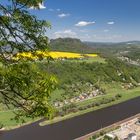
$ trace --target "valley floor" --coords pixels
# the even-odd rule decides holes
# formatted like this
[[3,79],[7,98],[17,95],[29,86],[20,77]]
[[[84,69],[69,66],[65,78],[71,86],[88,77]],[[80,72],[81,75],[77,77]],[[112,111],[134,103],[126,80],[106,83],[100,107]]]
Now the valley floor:
[[[56,117],[52,120],[42,122],[40,125],[43,126],[45,125],[54,123],[71,118],[90,112],[97,110],[114,105],[140,96],[140,87],[136,87],[132,89],[126,90],[127,89],[122,89],[120,85],[114,84],[110,85],[101,85],[104,86],[106,88],[107,92],[107,94],[95,97],[91,99],[86,100],[76,103],[76,105],[78,108],[87,107],[85,110],[82,110],[74,113],[70,113],[66,115],[62,116]],[[18,122],[13,119],[10,119],[14,117],[14,114],[12,110],[8,110],[6,111],[0,111],[0,123],[3,124],[5,129],[11,129],[13,128],[22,126],[23,124]],[[117,94],[121,95],[121,99],[120,97],[119,99],[109,103],[103,104],[96,106],[93,107],[91,106],[90,105],[95,102],[99,102],[103,99],[107,99],[112,98]],[[25,122],[28,123],[32,123],[30,122],[36,121],[28,118],[25,118]]]
[[31,124],[14,130],[8,131],[4,131],[0,133],[0,139],[3,140],[11,140],[11,138],[15,140],[32,140],[30,139],[37,140],[69,140],[76,139],[92,132],[94,132],[101,129],[123,120],[124,120],[133,116],[139,113],[140,113],[139,107],[140,101],[140,97],[136,98],[116,105],[95,111],[79,116],[73,118],[49,125],[41,126],[39,126],[39,124],[42,120],[39,121]]

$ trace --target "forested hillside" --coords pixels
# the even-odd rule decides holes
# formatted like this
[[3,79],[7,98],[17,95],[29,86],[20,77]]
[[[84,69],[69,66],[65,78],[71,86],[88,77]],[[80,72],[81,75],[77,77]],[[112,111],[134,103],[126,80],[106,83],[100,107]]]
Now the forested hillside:
[[59,39],[54,39],[50,40],[50,50],[53,51],[65,51],[70,52],[85,53],[94,53],[95,51],[92,47],[88,47],[87,45],[80,41],[80,39],[66,38],[57,38]]
[[[58,83],[58,89],[64,91],[64,96],[74,97],[78,93],[76,93],[78,90],[79,94],[83,92],[83,87],[86,85],[90,84],[97,88],[101,89],[102,91],[106,92],[103,88],[102,84],[106,85],[114,83],[122,85],[126,85],[126,88],[132,88],[137,86],[140,82],[140,70],[138,67],[128,64],[125,63],[119,60],[111,58],[107,58],[105,63],[101,63],[95,62],[91,63],[83,62],[85,61],[81,62],[76,61],[76,62],[68,60],[66,61],[59,61],[51,63],[48,67],[46,63],[43,65],[39,63],[40,67],[45,70],[52,74],[55,74],[59,82]],[[84,90],[84,92],[88,92],[90,88],[88,85]]]

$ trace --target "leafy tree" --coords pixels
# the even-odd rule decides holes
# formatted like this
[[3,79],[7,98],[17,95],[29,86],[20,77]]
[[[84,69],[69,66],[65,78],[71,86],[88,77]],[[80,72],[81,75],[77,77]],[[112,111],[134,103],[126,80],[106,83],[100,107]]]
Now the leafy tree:
[[48,43],[48,39],[45,35],[46,29],[50,27],[50,24],[47,22],[46,21],[37,19],[35,16],[30,14],[27,10],[28,7],[32,5],[36,7],[38,2],[43,2],[40,0],[10,0],[9,4],[8,6],[4,6],[0,4],[0,14],[1,12],[0,19],[0,49],[1,59],[5,61],[5,60],[9,60],[11,56],[12,55],[17,52],[29,51],[30,50],[32,51],[38,49],[44,49],[46,48]]
[[52,90],[55,88],[56,81],[54,77],[50,75],[48,75],[44,72],[37,66],[35,62],[30,62],[26,61],[26,62],[21,61],[15,62],[12,58],[16,53],[21,52],[30,51],[35,52],[35,50],[44,49],[48,48],[48,39],[45,35],[46,29],[50,28],[50,24],[46,21],[37,19],[34,15],[32,15],[28,12],[28,8],[32,7],[40,9],[39,4],[43,2],[42,0],[9,0],[8,5],[0,4],[0,64],[1,62],[0,71],[0,102],[1,102],[9,107],[16,107],[20,110],[17,115],[20,116],[24,115],[32,117],[43,116],[51,116],[53,111],[52,107],[48,103],[48,99]]

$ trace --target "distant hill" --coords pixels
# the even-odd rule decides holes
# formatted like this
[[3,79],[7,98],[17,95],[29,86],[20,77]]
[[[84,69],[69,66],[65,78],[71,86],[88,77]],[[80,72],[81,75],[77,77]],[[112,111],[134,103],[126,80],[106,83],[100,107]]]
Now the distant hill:
[[108,47],[106,48],[115,47],[119,48],[124,47],[131,47],[129,46],[133,47],[131,46],[138,47],[140,46],[140,41],[129,41],[127,42],[120,42],[116,43],[110,42],[84,42],[86,45],[94,48],[99,48]]
[[[135,41],[121,42],[117,43],[107,42],[83,42],[79,39],[71,38],[57,38],[59,39],[54,39],[50,40],[50,50],[53,51],[60,51],[69,52],[86,53],[98,53],[102,56],[106,57],[111,56],[115,56],[119,54],[121,54],[121,56],[123,52],[129,52],[130,57],[131,56],[135,53],[140,51],[140,41]],[[137,56],[140,54],[138,53],[136,54],[138,54]]]
[[85,53],[95,53],[95,52],[94,48],[90,47],[84,43],[79,39],[69,38],[57,38],[59,39],[54,39],[50,40],[50,50],[53,51],[66,51],[70,52]]
[[97,48],[98,48],[102,47],[100,48],[104,47],[108,47],[114,45],[115,43],[106,42],[108,43],[104,42],[85,42],[83,43],[90,47]]
[[[116,56],[121,55],[125,53],[126,55],[126,52],[129,52],[129,55],[135,55],[136,52],[140,52],[140,41],[130,41],[126,42],[120,42],[116,43],[106,42],[108,43],[104,42],[84,42],[86,45],[94,49],[95,51],[96,52],[101,54],[105,56]],[[137,53],[137,57],[139,54],[140,53]]]

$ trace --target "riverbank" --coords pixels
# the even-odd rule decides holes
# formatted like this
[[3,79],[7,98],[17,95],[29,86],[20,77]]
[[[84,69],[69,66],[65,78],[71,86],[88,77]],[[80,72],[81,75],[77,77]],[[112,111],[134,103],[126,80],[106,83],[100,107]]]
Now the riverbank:
[[139,113],[140,113],[140,107],[139,109],[140,101],[140,96],[136,98],[128,101],[115,105],[102,109],[84,114],[73,118],[62,121],[52,124],[43,126],[39,126],[40,121],[20,128],[9,131],[5,131],[0,134],[0,139],[3,140],[11,140],[11,138],[15,140],[32,140],[30,139],[37,140],[69,140],[76,139],[101,129],[126,119],[131,117]]
[[131,117],[120,121],[111,125],[104,128],[102,128],[98,130],[93,132],[81,137],[74,139],[77,140],[90,140],[91,137],[97,135],[95,134],[100,134],[104,133],[104,134],[112,131],[113,130],[120,128],[120,125],[130,121],[134,119],[136,119],[140,117],[140,113],[138,114],[137,114]]
[[[140,87],[135,88],[130,90],[122,90],[115,86],[114,88],[112,84],[112,89],[111,87],[107,87],[108,91],[108,94],[107,94],[97,97],[87,100],[80,102],[76,104],[78,107],[82,107],[90,105],[92,103],[97,102],[103,99],[104,98],[108,99],[113,97],[118,94],[122,95],[121,96],[119,99],[109,103],[100,105],[95,107],[93,107],[80,111],[79,111],[75,113],[71,113],[66,115],[62,117],[57,117],[52,120],[48,120],[40,123],[40,126],[44,126],[50,124],[56,123],[60,121],[64,121],[64,120],[72,118],[78,116],[94,111],[108,107],[113,105],[118,104],[122,102],[124,102],[140,96]],[[14,115],[11,109],[10,111],[1,111],[0,114],[0,122],[4,124],[4,126],[5,130],[9,130],[21,127],[21,126],[29,124],[34,122],[39,119],[32,120],[28,118],[29,119],[25,119],[26,123],[23,124],[10,119],[14,117]]]
[[[125,91],[117,92],[116,95],[119,93],[121,96],[122,97],[118,100],[114,100],[116,101],[107,104],[103,104],[99,106],[94,107],[81,111],[79,111],[75,113],[71,113],[62,117],[57,117],[52,120],[48,120],[40,123],[41,127],[42,126],[50,124],[57,123],[57,122],[72,118],[77,116],[81,115],[94,111],[108,107],[114,105],[127,101],[140,96],[140,87],[138,87],[137,88],[127,91]],[[111,92],[109,94],[98,97],[88,100],[85,101],[78,104],[80,106],[93,102],[96,102],[94,101],[98,102],[98,100],[101,100],[103,98],[109,98],[114,96],[114,94],[115,93]]]

